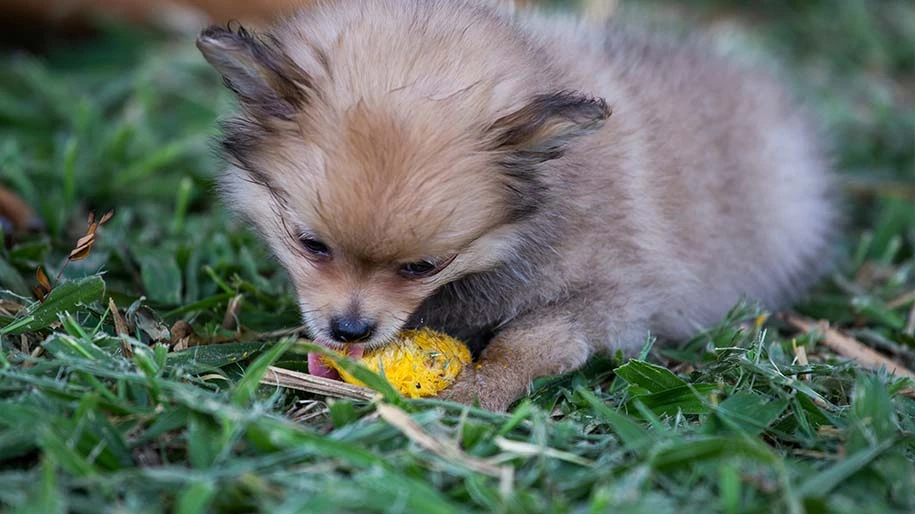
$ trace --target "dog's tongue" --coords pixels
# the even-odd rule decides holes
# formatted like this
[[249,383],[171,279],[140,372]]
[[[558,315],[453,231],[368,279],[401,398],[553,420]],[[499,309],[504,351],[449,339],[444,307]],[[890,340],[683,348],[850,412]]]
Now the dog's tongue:
[[334,380],[340,380],[340,376],[338,372],[324,364],[321,354],[313,353],[308,353],[308,370],[310,374],[318,377],[327,378]]
[[[308,367],[309,373],[315,376],[336,380],[341,380],[339,373],[334,369],[327,366],[323,361],[322,355],[317,353],[308,353]],[[364,349],[362,345],[351,344],[347,346],[344,353],[350,358],[356,360],[360,359],[364,353]]]

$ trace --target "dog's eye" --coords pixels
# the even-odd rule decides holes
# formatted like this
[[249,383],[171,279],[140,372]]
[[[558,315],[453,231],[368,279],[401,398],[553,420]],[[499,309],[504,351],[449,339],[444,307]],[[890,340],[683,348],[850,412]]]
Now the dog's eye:
[[301,247],[314,256],[322,258],[329,258],[331,253],[328,246],[320,241],[307,236],[300,236],[299,240]]
[[438,272],[444,267],[431,260],[424,260],[406,264],[405,264],[400,267],[400,274],[407,278],[420,278],[430,276]]

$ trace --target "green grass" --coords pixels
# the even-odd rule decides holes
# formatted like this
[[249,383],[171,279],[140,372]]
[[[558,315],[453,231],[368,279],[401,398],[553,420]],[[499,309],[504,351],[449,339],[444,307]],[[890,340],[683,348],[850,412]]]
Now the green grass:
[[[0,360],[0,511],[28,513],[173,512],[697,512],[915,512],[915,406],[909,382],[842,362],[823,347],[818,334],[799,334],[773,316],[763,324],[752,306],[739,306],[718,326],[679,349],[651,348],[636,362],[597,360],[580,372],[539,382],[534,393],[508,414],[494,414],[433,401],[386,400],[406,413],[431,437],[464,452],[425,450],[413,430],[392,418],[391,410],[366,402],[334,401],[256,384],[270,363],[302,370],[305,349],[270,332],[298,325],[296,307],[283,275],[251,235],[225,215],[210,190],[218,165],[208,143],[217,117],[231,102],[187,38],[171,38],[113,27],[89,42],[64,44],[39,58],[10,52],[0,57],[0,179],[34,205],[47,225],[47,234],[17,239],[0,253]],[[677,9],[694,20],[740,24],[759,46],[785,60],[805,99],[827,124],[848,196],[849,225],[841,244],[839,269],[797,310],[835,326],[911,367],[915,362],[912,322],[915,285],[915,71],[915,9],[910,2],[768,0],[747,8],[742,1],[705,0]],[[39,264],[54,278],[84,227],[87,212],[114,208],[117,215],[101,229],[89,258],[68,265],[53,293],[40,305],[29,293]],[[191,323],[199,339],[224,343],[170,352],[166,330],[180,319]],[[107,305],[110,298],[121,309],[130,333],[118,337]],[[222,329],[227,308],[238,296],[241,330]],[[806,348],[811,364],[796,363],[792,342]]]

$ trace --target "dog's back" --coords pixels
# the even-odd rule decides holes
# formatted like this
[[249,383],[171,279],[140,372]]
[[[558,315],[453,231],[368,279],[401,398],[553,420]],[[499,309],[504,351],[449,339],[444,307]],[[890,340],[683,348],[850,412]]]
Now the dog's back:
[[[655,36],[622,17],[603,27],[586,27],[571,19],[564,23],[536,16],[523,26],[538,38],[576,87],[605,98],[614,112],[599,134],[576,142],[578,165],[557,167],[557,172],[583,174],[563,180],[574,188],[567,201],[578,207],[579,222],[591,227],[563,246],[570,254],[571,269],[588,270],[574,279],[615,288],[627,283],[638,304],[653,313],[652,331],[680,339],[717,320],[743,296],[775,309],[798,297],[830,263],[830,238],[837,222],[832,199],[834,193],[825,155],[815,127],[794,102],[769,64],[719,54],[708,39]],[[590,263],[580,258],[590,253]]]

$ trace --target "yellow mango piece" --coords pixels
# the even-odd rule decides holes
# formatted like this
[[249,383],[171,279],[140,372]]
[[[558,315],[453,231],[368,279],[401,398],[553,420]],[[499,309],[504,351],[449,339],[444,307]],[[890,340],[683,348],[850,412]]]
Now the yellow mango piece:
[[[471,355],[467,347],[460,341],[444,334],[428,329],[403,331],[399,336],[398,340],[372,351],[366,351],[360,361],[362,365],[384,377],[395,389],[408,398],[416,398],[434,396],[451,385],[465,366],[471,362]],[[334,360],[325,358],[324,363],[329,367],[338,371],[341,377],[345,382],[357,385],[366,385],[335,364]]]

